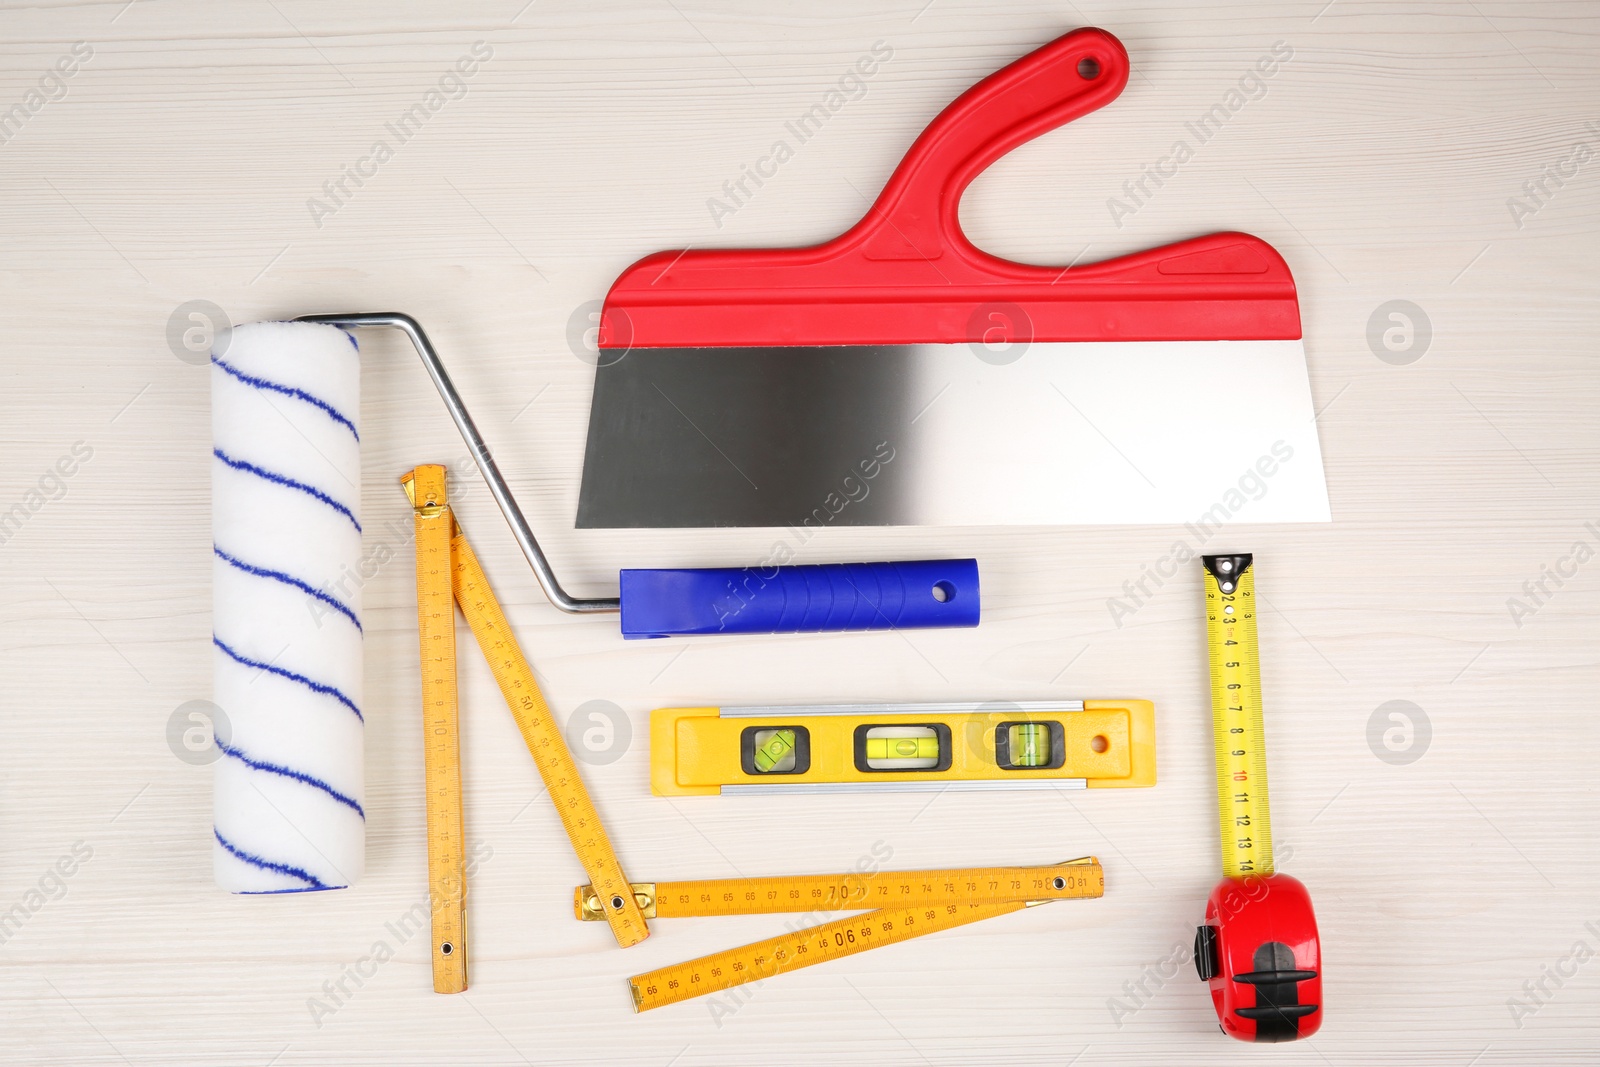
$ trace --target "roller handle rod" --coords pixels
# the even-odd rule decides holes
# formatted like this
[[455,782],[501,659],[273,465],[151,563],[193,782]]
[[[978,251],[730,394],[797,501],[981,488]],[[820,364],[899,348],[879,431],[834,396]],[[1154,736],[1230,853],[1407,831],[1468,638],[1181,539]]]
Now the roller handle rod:
[[562,588],[520,508],[437,354],[419,323],[407,314],[393,312],[306,315],[295,321],[329,324],[343,328],[388,327],[401,330],[410,338],[497,504],[502,512],[546,596],[555,607],[567,613],[584,614],[620,611],[621,603],[617,598],[573,598]]

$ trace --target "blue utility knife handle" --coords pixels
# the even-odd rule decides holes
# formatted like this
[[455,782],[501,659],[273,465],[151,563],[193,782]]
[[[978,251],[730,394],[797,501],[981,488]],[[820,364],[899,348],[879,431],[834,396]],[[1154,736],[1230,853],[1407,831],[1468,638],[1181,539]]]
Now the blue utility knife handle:
[[628,639],[707,634],[829,632],[978,626],[980,613],[978,567],[975,559],[703,569],[629,569],[620,571],[621,630]]

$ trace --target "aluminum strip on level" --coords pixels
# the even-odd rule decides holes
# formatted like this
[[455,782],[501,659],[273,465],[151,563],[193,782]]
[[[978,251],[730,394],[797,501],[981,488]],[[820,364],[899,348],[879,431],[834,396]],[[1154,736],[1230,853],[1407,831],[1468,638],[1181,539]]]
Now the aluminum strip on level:
[[724,795],[834,794],[857,794],[891,792],[917,793],[942,792],[973,792],[999,790],[1039,791],[1057,789],[1087,789],[1086,779],[1049,779],[982,781],[847,782],[829,783],[722,785],[719,792]]
[[822,705],[771,705],[724,707],[719,710],[722,717],[782,718],[809,715],[877,716],[882,715],[959,715],[982,714],[1010,715],[1016,713],[1065,713],[1085,711],[1084,702],[1080,701],[1032,701],[1022,702],[1000,701],[940,703],[901,703]]

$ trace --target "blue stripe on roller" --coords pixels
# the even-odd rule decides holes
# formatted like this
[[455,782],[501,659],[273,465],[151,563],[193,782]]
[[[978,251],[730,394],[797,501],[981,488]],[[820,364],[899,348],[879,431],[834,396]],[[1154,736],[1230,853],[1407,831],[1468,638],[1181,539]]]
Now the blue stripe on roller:
[[224,838],[214,826],[214,837],[228,853],[248,864],[260,869],[289,876],[305,881],[310,889],[325,889],[338,888],[325,883],[304,869],[287,864],[275,862],[244,851]]
[[260,669],[298,683],[320,694],[332,696],[351,710],[364,724],[364,716],[352,700],[335,687],[317,682],[303,675],[263,662],[252,660],[240,654],[213,635],[213,644],[231,658],[242,665]]
[[236,459],[223,452],[220,448],[214,447],[213,453],[216,458],[232,469],[253,475],[272,483],[302,492],[325,504],[347,518],[358,532],[362,532],[362,527],[350,508],[313,486],[265,469],[245,461]]
[[345,885],[323,885],[267,890],[245,890],[235,891],[235,895],[278,895],[316,892],[324,890],[347,888]]
[[214,355],[210,358],[212,363],[236,379],[259,390],[275,392],[301,400],[322,410],[338,423],[346,427],[359,442],[359,433],[354,423],[329,403],[296,387],[286,385],[247,374]]
[[227,553],[214,544],[213,549],[216,556],[235,568],[252,575],[273,580],[300,590],[326,604],[350,619],[360,632],[364,632],[360,621],[352,609],[327,593],[316,589],[304,581],[286,573],[256,566],[239,559]]
[[217,739],[216,746],[225,755],[237,760],[249,768],[285,777],[320,790],[338,802],[352,809],[364,820],[364,810],[357,800],[340,792],[329,784],[313,776],[289,767],[255,759]]

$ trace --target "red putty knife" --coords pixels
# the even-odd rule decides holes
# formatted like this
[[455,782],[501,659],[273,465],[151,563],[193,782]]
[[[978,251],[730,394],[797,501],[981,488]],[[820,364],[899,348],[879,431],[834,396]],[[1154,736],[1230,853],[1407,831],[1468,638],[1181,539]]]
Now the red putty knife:
[[[1188,523],[1200,541],[1227,522],[1328,521],[1329,512],[1292,274],[1271,245],[1245,233],[1218,233],[1069,269],[1014,264],[980,251],[963,236],[957,215],[962,193],[978,174],[1010,149],[1113,101],[1126,85],[1130,63],[1121,42],[1103,30],[1071,32],[981,81],[946,108],[914,143],[863,220],[825,245],[799,249],[666,251],[642,259],[617,278],[605,302],[577,526],[646,527],[1131,523]],[[1095,131],[1085,129],[1080,144],[1092,151]]]

